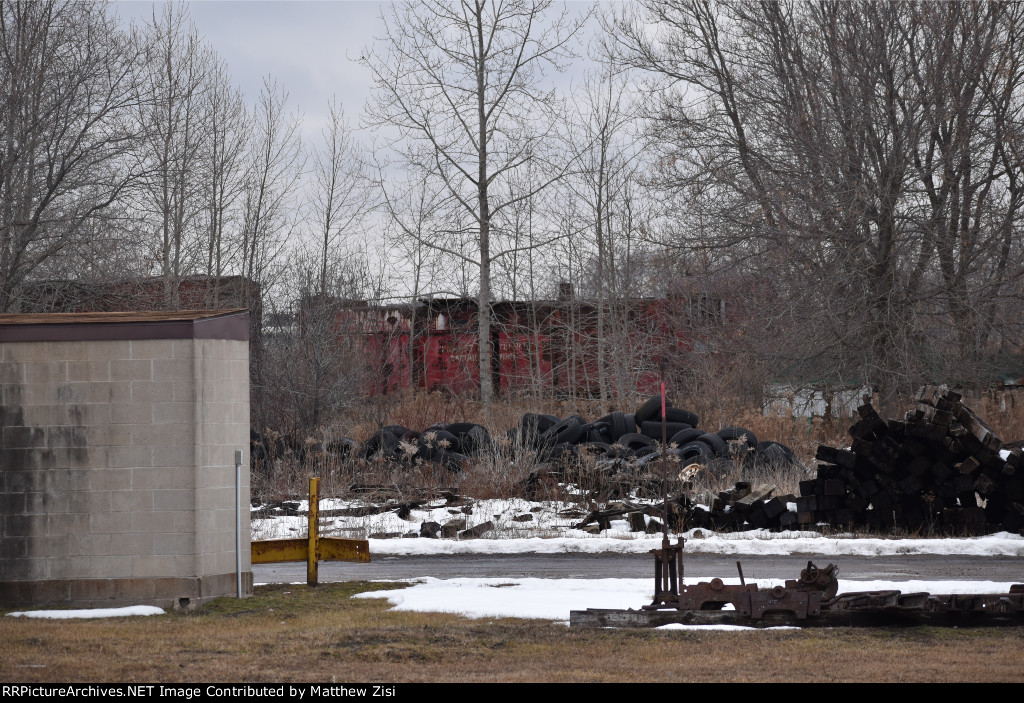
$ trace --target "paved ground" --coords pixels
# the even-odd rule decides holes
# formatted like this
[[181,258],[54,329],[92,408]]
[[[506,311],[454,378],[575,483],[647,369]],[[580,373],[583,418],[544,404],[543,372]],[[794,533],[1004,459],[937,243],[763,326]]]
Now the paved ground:
[[[319,573],[320,582],[359,580],[393,580],[429,576],[445,579],[464,577],[555,578],[636,578],[653,577],[654,561],[651,555],[595,554],[560,554],[552,555],[523,554],[507,555],[374,556],[369,564],[321,562]],[[1024,560],[1018,557],[957,557],[929,555],[872,557],[846,556],[791,555],[787,556],[740,556],[745,578],[797,578],[810,559],[820,568],[834,562],[839,568],[839,578],[865,580],[979,580],[1024,583]],[[684,560],[685,575],[703,578],[737,576],[736,557],[695,555]],[[304,582],[306,578],[305,563],[254,565],[253,570],[255,583],[279,583]]]

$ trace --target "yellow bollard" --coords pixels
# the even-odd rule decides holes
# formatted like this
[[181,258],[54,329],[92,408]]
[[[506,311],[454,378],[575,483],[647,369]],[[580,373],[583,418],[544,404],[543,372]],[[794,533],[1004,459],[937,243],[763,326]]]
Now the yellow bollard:
[[314,587],[318,584],[319,538],[319,495],[318,490],[319,478],[310,478],[309,491],[308,524],[307,578],[307,586]]

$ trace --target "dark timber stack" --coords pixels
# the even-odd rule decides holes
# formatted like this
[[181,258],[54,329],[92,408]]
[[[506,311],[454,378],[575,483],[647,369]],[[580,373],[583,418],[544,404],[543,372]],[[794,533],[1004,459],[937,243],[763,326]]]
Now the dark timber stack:
[[751,484],[747,482],[737,482],[734,488],[719,493],[715,496],[704,496],[704,501],[708,504],[709,510],[698,504],[690,507],[687,527],[703,527],[721,531],[752,529],[770,529],[774,530],[795,528],[796,514],[788,510],[788,506],[799,499],[791,495],[774,496],[777,487],[771,484]]
[[916,406],[901,420],[884,420],[869,403],[858,408],[860,419],[849,430],[853,440],[849,451],[820,445],[815,456],[819,461],[817,479],[801,482],[797,518],[799,525],[826,523],[839,526],[865,526],[878,530],[896,529],[935,531],[953,534],[981,534],[1001,531],[1020,532],[1024,526],[1024,455],[1019,447],[1001,454],[1002,440],[962,402],[960,393],[926,385],[917,393]]

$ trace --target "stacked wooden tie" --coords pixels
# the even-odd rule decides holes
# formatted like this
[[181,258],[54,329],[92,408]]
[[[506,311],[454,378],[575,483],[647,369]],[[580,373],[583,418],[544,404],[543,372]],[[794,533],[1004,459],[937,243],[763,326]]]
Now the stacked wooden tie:
[[1018,447],[1004,451],[1002,441],[987,424],[966,406],[959,393],[934,386],[923,386],[916,396],[916,407],[901,420],[884,420],[868,402],[857,410],[860,418],[849,430],[854,442],[848,450],[819,445],[816,456],[819,461],[816,479],[801,482],[795,521],[800,527],[825,523],[840,526],[865,526],[876,531],[940,532],[946,534],[984,534],[1001,531],[1021,532],[1024,522],[1024,452]]

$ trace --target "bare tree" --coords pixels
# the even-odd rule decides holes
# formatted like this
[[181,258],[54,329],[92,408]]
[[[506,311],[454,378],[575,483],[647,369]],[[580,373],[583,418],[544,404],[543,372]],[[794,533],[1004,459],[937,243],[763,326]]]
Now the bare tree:
[[628,226],[632,185],[638,176],[640,150],[638,146],[636,103],[629,94],[630,76],[612,51],[603,60],[600,71],[589,74],[577,95],[566,146],[578,165],[564,184],[569,196],[579,201],[582,221],[587,223],[588,256],[591,260],[591,271],[581,292],[595,300],[595,340],[599,395],[602,402],[611,396],[612,375],[619,393],[625,392],[622,361],[627,321],[623,315],[629,305],[628,292],[621,290],[617,267],[617,249],[634,239]]
[[179,307],[178,290],[181,277],[193,271],[199,263],[204,244],[200,230],[200,215],[206,203],[203,190],[206,184],[200,176],[201,155],[209,150],[209,126],[206,119],[208,79],[214,60],[213,52],[202,42],[196,29],[189,21],[184,5],[167,3],[158,17],[155,8],[150,23],[146,26],[145,61],[138,105],[140,129],[144,135],[140,156],[142,173],[140,209],[149,214],[150,225],[155,229],[156,258],[163,279],[164,304],[171,308]]
[[1024,168],[1020,157],[1024,139],[1024,17],[1020,5],[948,3],[920,6],[906,29],[916,35],[910,40],[912,89],[921,102],[921,137],[912,145],[913,177],[919,210],[911,215],[924,235],[924,255],[934,256],[936,275],[931,282],[954,331],[952,365],[966,377],[978,377],[994,346],[1021,337],[1020,320],[1004,319],[1005,303],[1018,297],[1021,275],[1019,233],[1024,217]]
[[[268,77],[253,112],[252,123],[253,132],[249,146],[247,176],[244,191],[244,216],[238,244],[238,269],[243,276],[264,291],[271,283],[271,267],[297,225],[297,210],[295,202],[305,160],[299,133],[300,117],[286,114],[287,95]],[[251,290],[250,297],[259,291]]]
[[566,222],[561,211],[567,206],[562,197],[564,193],[560,188],[537,189],[537,184],[550,180],[550,173],[544,162],[538,160],[526,165],[507,186],[510,197],[516,193],[529,193],[528,197],[515,199],[503,212],[500,225],[507,241],[506,255],[495,261],[495,288],[502,290],[511,301],[526,301],[527,307],[517,306],[518,311],[527,310],[525,316],[517,314],[505,324],[503,331],[517,340],[508,351],[514,356],[525,352],[526,373],[508,383],[510,388],[540,396],[550,389],[552,380],[550,368],[544,363],[544,329],[549,317],[540,297],[547,294],[555,295],[542,280],[557,252],[566,243],[561,239],[565,232],[559,227]]
[[895,397],[921,378],[951,368],[938,327],[961,329],[959,349],[966,352],[984,331],[983,301],[998,291],[1006,295],[1021,273],[1008,232],[1020,224],[1020,162],[1005,157],[1019,140],[1021,5],[1013,3],[823,3],[676,0],[645,3],[642,22],[619,22],[616,35],[631,52],[631,61],[659,78],[650,109],[662,146],[662,184],[682,198],[704,226],[676,226],[673,239],[682,252],[714,252],[715,263],[772,277],[776,314],[765,319],[768,328],[789,318],[794,333],[781,345],[777,333],[771,341],[777,361],[804,374],[855,377],[880,389],[885,410],[893,413]]
[[341,106],[335,98],[329,102],[328,122],[323,129],[323,142],[313,154],[312,182],[310,197],[310,209],[320,244],[320,286],[322,295],[327,295],[328,279],[328,264],[335,248],[344,240],[357,234],[362,227],[364,218],[375,206],[371,184],[363,169],[363,160],[356,147]]
[[203,217],[207,243],[205,273],[213,279],[207,303],[212,307],[219,307],[219,286],[216,282],[226,271],[231,259],[227,246],[238,240],[237,233],[242,221],[240,209],[246,173],[244,156],[250,122],[241,91],[232,84],[225,62],[220,60],[212,67],[205,109],[209,132],[209,145],[203,157],[202,177],[205,184],[204,192],[206,196]]
[[262,378],[265,398],[259,403],[258,418],[262,425],[293,433],[304,439],[336,419],[341,411],[354,405],[365,392],[368,379],[368,355],[363,320],[353,313],[355,301],[373,294],[369,270],[361,254],[351,251],[333,255],[328,264],[326,293],[324,287],[322,255],[317,246],[297,253],[285,267],[288,287],[299,294],[292,300],[287,314],[281,315],[282,323],[272,328],[264,341],[266,362]]
[[580,24],[569,20],[566,14],[547,20],[551,1],[464,0],[458,3],[436,1],[397,3],[385,29],[386,54],[365,56],[364,62],[372,71],[376,88],[368,119],[379,125],[389,125],[396,129],[395,146],[400,146],[410,168],[438,174],[448,196],[471,218],[475,233],[474,258],[436,244],[450,255],[471,261],[478,270],[478,340],[481,401],[490,404],[494,392],[491,368],[491,264],[501,252],[492,248],[492,223],[498,214],[526,192],[506,199],[495,199],[496,184],[540,156],[541,145],[551,136],[555,124],[552,93],[542,85],[544,68],[557,68]]
[[135,176],[124,155],[134,143],[135,131],[129,115],[135,100],[134,81],[138,48],[134,40],[119,29],[103,3],[48,1],[18,2],[0,1],[0,312],[15,309],[23,286],[50,258],[88,241],[98,228],[96,224],[111,208]]
[[384,176],[385,166],[378,163],[379,183],[385,220],[384,239],[389,253],[387,264],[397,278],[410,281],[409,290],[410,309],[409,322],[409,364],[412,384],[416,383],[418,377],[425,378],[425,370],[416,364],[416,347],[418,337],[422,338],[424,331],[419,329],[418,311],[423,297],[429,298],[442,293],[445,277],[439,274],[439,252],[427,243],[438,241],[440,231],[451,228],[447,218],[446,198],[431,174],[414,174],[407,179]]

